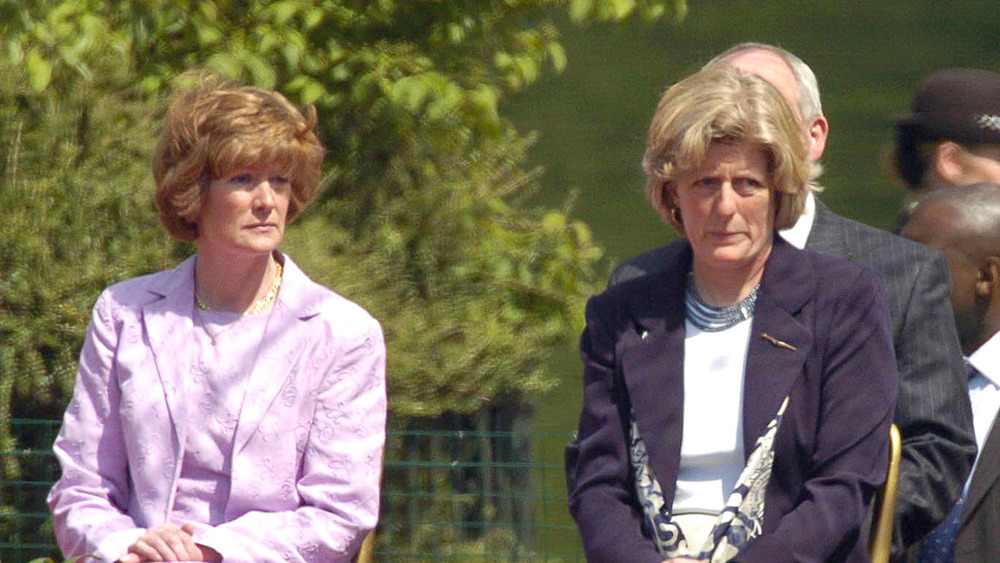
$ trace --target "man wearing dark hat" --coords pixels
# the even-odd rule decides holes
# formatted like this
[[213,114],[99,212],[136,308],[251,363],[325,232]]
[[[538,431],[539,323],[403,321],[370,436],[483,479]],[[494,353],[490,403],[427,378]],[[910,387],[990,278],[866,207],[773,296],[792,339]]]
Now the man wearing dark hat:
[[892,166],[896,174],[906,185],[909,193],[907,211],[911,209],[924,193],[937,188],[962,186],[981,182],[1000,184],[1000,74],[984,70],[970,69],[947,69],[932,74],[921,83],[913,100],[912,113],[896,121],[896,141],[892,158]]
[[1000,425],[995,422],[1000,406],[1000,186],[988,184],[966,185],[961,190],[942,188],[925,193],[914,209],[902,231],[904,236],[942,252],[947,260],[952,281],[951,300],[962,349],[966,357],[969,395],[972,403],[975,435],[980,451],[972,474],[966,484],[963,495],[944,522],[922,542],[916,563],[986,563],[1000,560]]

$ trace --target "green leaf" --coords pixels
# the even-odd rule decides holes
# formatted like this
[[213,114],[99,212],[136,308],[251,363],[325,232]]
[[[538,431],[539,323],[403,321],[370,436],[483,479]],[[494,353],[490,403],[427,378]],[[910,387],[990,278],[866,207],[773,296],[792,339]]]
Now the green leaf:
[[324,86],[317,81],[310,79],[301,90],[301,96],[302,102],[306,104],[313,104],[326,94],[326,90]]
[[564,49],[562,45],[555,42],[550,42],[547,47],[547,51],[555,72],[561,72],[565,69],[567,62],[567,57]]
[[45,59],[36,51],[29,51],[25,59],[25,69],[28,76],[30,88],[36,92],[40,92],[46,89],[51,82],[53,69],[51,62]]
[[242,65],[236,57],[228,53],[217,53],[212,55],[206,60],[205,65],[209,68],[228,78],[236,78],[240,76],[242,72]]
[[572,20],[577,23],[581,23],[586,21],[590,18],[594,8],[594,0],[570,0],[569,7],[569,14]]
[[294,18],[299,11],[299,2],[293,1],[281,1],[270,4],[268,11],[276,24],[280,26],[284,25]]

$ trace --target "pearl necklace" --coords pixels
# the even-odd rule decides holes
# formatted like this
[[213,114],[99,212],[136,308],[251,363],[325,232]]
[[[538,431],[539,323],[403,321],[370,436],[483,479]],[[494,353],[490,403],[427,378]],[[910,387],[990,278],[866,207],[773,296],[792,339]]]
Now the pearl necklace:
[[[272,284],[263,298],[255,302],[247,309],[242,313],[245,315],[254,315],[259,313],[275,300],[282,281],[283,273],[283,268],[280,262],[275,261],[276,270]],[[198,309],[208,311],[213,310],[195,292],[195,303]]]

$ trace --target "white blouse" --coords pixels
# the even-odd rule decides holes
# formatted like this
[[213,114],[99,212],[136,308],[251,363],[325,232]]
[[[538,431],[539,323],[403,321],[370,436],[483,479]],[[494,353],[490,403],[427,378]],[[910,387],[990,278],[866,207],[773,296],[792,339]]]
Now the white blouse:
[[718,514],[722,509],[744,467],[742,414],[743,382],[752,318],[724,330],[711,332],[703,331],[689,321],[685,324],[683,428],[680,465],[672,510],[673,514],[697,513]]

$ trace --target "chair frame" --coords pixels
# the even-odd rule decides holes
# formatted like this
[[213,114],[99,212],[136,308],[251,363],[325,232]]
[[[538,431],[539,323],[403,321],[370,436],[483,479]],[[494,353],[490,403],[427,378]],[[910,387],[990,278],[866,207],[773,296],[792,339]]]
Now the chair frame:
[[352,560],[355,563],[373,563],[374,559],[375,533],[375,529],[371,529],[365,537],[358,552]]
[[890,559],[894,525],[894,516],[898,489],[902,442],[898,427],[894,424],[890,426],[889,438],[890,446],[888,470],[885,483],[880,489],[876,498],[876,510],[869,546],[871,563],[888,563]]

